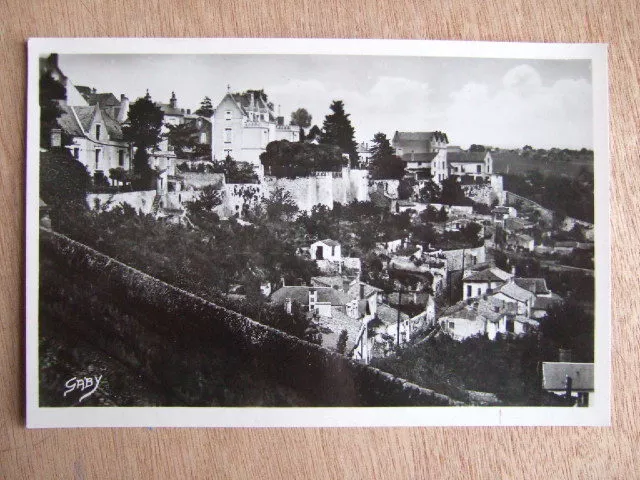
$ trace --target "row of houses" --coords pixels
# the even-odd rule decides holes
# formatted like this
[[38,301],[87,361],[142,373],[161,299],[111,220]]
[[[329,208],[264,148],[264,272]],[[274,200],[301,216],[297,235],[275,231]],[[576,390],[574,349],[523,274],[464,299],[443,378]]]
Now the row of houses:
[[[272,104],[261,91],[251,91],[243,93],[232,93],[229,88],[226,94],[217,105],[211,117],[199,115],[189,109],[180,107],[174,91],[167,103],[157,102],[156,104],[164,114],[162,131],[163,139],[151,153],[153,162],[160,158],[175,158],[174,148],[166,137],[170,126],[188,125],[192,127],[195,143],[210,146],[213,160],[223,160],[230,155],[235,161],[250,163],[261,176],[262,172],[259,157],[268,143],[278,140],[288,140],[294,142],[299,140],[299,127],[287,123],[284,117],[277,115]],[[126,171],[130,170],[133,152],[129,143],[124,141],[122,128],[127,119],[130,102],[125,94],[121,94],[119,101],[113,93],[98,92],[89,86],[77,86],[60,70],[57,53],[40,59],[40,75],[48,74],[65,87],[65,98],[59,100],[62,114],[58,121],[60,129],[53,132],[54,146],[62,146],[62,136],[67,136],[69,150],[87,169],[92,178],[112,184],[117,182],[110,174],[110,170],[120,168]]]

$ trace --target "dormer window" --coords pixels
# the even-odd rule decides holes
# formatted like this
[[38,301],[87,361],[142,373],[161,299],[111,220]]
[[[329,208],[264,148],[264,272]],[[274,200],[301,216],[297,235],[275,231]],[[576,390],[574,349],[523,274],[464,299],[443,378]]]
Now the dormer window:
[[225,111],[225,119],[226,121],[230,121],[232,116],[232,112],[230,111]]
[[100,124],[96,124],[98,125],[95,125],[95,136],[96,140],[100,140],[101,129],[101,125]]

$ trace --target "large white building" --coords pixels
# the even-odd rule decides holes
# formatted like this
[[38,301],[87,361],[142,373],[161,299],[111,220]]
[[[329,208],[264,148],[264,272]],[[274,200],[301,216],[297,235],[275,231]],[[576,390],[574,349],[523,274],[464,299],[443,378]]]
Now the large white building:
[[402,132],[396,131],[393,138],[392,143],[397,155],[405,162],[405,167],[406,173],[412,176],[417,180],[424,180],[432,177],[436,183],[440,183],[449,176],[449,171],[447,163],[447,153],[448,139],[446,134],[437,131],[431,132]]
[[266,149],[268,143],[278,140],[287,140],[296,143],[299,139],[299,127],[285,123],[284,118],[276,115],[271,104],[266,101],[265,97],[255,92],[239,94],[227,93],[218,105],[213,116],[214,131],[213,136],[213,155],[215,160],[224,160],[229,154],[235,161],[251,163],[260,173],[262,169],[259,157]]

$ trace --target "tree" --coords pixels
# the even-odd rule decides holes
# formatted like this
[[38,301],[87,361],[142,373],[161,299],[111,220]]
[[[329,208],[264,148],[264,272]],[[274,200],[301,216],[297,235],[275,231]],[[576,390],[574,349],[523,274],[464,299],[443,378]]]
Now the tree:
[[482,145],[474,144],[472,144],[469,149],[470,152],[484,152],[486,151],[486,147]]
[[341,354],[345,354],[347,344],[348,334],[347,330],[343,329],[340,333],[337,341],[336,348],[337,352]]
[[306,177],[317,171],[339,171],[345,163],[338,147],[331,145],[318,145],[306,143],[292,143],[286,140],[272,141],[267,145],[266,150],[259,156],[267,174],[280,178],[287,178]]
[[341,148],[342,152],[348,154],[351,161],[351,165],[355,166],[358,160],[357,149],[357,145],[354,139],[355,131],[349,119],[350,115],[345,113],[343,101],[339,100],[334,100],[331,105],[330,108],[333,113],[326,116],[323,125],[321,138],[321,142],[328,144],[335,145]]
[[402,178],[399,183],[398,190],[398,198],[402,200],[407,200],[411,198],[414,194],[414,188],[417,184],[416,180],[412,178]]
[[290,192],[281,187],[276,187],[269,197],[265,198],[263,202],[266,215],[268,220],[277,222],[292,218],[293,218],[298,211],[298,208]]
[[319,141],[322,135],[322,131],[321,130],[317,125],[313,125],[306,136],[305,140],[308,142],[313,142],[311,141],[317,140]]
[[50,147],[51,129],[58,127],[57,120],[63,112],[58,101],[66,99],[66,89],[63,84],[54,79],[50,72],[46,72],[41,75],[39,82],[40,127],[40,145],[46,147]]
[[437,202],[440,198],[442,192],[440,186],[431,178],[424,183],[422,188],[419,191],[419,200],[424,203],[433,203]]
[[160,108],[154,104],[148,92],[145,96],[137,99],[130,107],[127,119],[123,128],[123,133],[124,139],[132,144],[136,149],[133,161],[134,172],[140,176],[139,187],[143,188],[147,188],[151,185],[153,178],[153,173],[148,162],[148,149],[152,149],[156,148],[161,139],[161,132],[164,114]]
[[189,202],[185,202],[185,207],[190,215],[210,216],[213,211],[213,209],[222,204],[222,200],[220,197],[220,192],[212,185],[207,185],[202,190],[196,199]]
[[453,176],[443,180],[441,183],[442,190],[440,202],[447,205],[464,205],[471,204],[471,200],[466,197],[459,182],[455,176]]
[[311,125],[312,117],[305,108],[298,108],[297,110],[291,113],[291,125],[298,126],[302,128],[307,128]]
[[371,154],[369,169],[372,179],[401,179],[405,173],[404,163],[399,157],[395,155],[395,149],[391,146],[390,142],[384,133],[376,133],[372,141]]
[[190,158],[194,151],[196,144],[196,137],[197,131],[194,124],[189,123],[174,125],[166,124],[168,131],[166,135],[169,145],[173,147],[175,154],[178,159]]
[[40,197],[51,209],[51,219],[55,228],[60,217],[68,215],[73,210],[86,210],[86,195],[91,181],[88,173],[84,165],[73,158],[67,149],[57,149],[40,153]]
[[199,108],[195,111],[195,114],[209,118],[213,116],[214,111],[213,107],[211,103],[211,99],[207,96],[205,96],[201,103]]

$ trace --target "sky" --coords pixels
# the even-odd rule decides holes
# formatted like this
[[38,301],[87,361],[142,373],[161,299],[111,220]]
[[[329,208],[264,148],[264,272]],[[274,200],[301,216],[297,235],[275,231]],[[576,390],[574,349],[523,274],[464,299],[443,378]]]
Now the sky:
[[450,143],[465,148],[474,143],[503,148],[516,148],[528,145],[538,148],[593,148],[591,62],[587,60],[552,60],[323,55],[258,55],[252,54],[214,55],[60,54],[59,66],[73,84],[94,87],[100,92],[124,93],[132,100],[144,95],[147,89],[155,101],[168,103],[172,90],[177,95],[178,107],[195,110],[205,96],[209,96],[215,108],[230,86],[232,92],[263,88],[270,99],[287,119],[296,108],[306,108],[320,128],[333,100],[342,100],[353,124],[357,142],[370,141],[378,131],[391,138],[395,131],[442,131],[447,133]]

